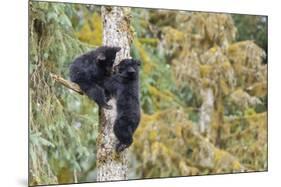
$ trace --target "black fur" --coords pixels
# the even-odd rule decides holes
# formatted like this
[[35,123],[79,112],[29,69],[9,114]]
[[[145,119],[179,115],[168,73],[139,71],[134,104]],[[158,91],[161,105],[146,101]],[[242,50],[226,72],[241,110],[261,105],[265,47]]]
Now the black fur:
[[136,60],[130,59],[124,59],[117,65],[115,71],[117,73],[105,81],[105,88],[117,101],[117,117],[114,126],[114,132],[116,136],[119,141],[116,146],[116,151],[121,152],[132,144],[133,140],[133,134],[138,126],[140,119],[140,112],[139,89],[139,68],[140,62]]
[[108,105],[106,101],[106,98],[104,90],[104,83],[105,79],[111,76],[112,67],[117,53],[122,48],[118,47],[115,47],[103,46],[84,54],[76,58],[70,67],[70,77],[71,81],[77,83],[80,87],[83,92],[97,103],[101,107],[108,109],[112,109],[112,106]]

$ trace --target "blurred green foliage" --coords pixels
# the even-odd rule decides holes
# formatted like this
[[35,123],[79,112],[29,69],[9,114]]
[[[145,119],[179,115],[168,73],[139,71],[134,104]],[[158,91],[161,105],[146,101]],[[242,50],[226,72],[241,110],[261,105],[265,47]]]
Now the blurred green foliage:
[[[30,23],[29,27],[30,41],[29,61],[30,93],[30,156],[30,169],[31,185],[42,184],[51,184],[72,182],[78,178],[78,173],[89,170],[89,166],[82,165],[95,157],[95,140],[96,142],[98,120],[97,113],[97,108],[94,103],[85,97],[81,97],[57,85],[50,77],[50,73],[54,73],[66,77],[68,76],[68,66],[74,57],[90,49],[90,45],[82,43],[76,38],[74,30],[72,26],[71,18],[76,15],[76,7],[70,4],[58,4],[38,2],[30,2]],[[96,163],[91,160],[91,164]]]
[[[263,49],[267,54],[267,47],[268,43],[267,38],[268,34],[267,29],[267,16],[266,16],[242,15],[236,14],[232,16],[238,31],[237,41],[250,40],[254,40],[259,46],[263,48]],[[264,62],[267,63],[267,61]]]
[[[141,60],[141,98],[142,116],[141,123],[134,137],[134,143],[130,149],[129,172],[129,179],[158,177],[181,176],[250,171],[261,171],[267,169],[267,66],[261,62],[266,55],[265,51],[267,43],[266,26],[266,18],[259,16],[235,15],[146,9],[132,8],[131,25],[134,32],[134,37],[131,49],[131,56]],[[68,78],[68,67],[75,57],[102,44],[102,19],[100,13],[100,6],[41,2],[30,2],[29,33],[30,42],[29,57],[30,99],[30,122],[29,127],[30,137],[30,160],[29,171],[31,185],[82,182],[95,180],[96,156],[96,139],[98,131],[98,109],[95,103],[85,96],[81,96],[56,83],[50,78],[50,72]],[[211,113],[203,112],[210,120],[208,136],[197,131],[201,120],[205,100],[203,92],[209,88],[214,97]]]

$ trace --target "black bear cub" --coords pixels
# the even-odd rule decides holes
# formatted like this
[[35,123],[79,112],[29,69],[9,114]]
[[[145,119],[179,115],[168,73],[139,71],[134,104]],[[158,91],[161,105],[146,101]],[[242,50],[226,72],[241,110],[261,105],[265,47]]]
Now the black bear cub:
[[78,84],[83,92],[89,97],[95,101],[100,107],[107,109],[111,109],[113,107],[107,104],[107,100],[104,89],[104,83],[105,79],[111,76],[112,68],[113,64],[115,60],[116,54],[122,48],[118,47],[115,47],[103,46],[84,54],[76,58],[70,67],[70,77],[71,81]]
[[117,105],[117,117],[114,126],[114,132],[116,136],[119,141],[116,146],[116,151],[121,152],[132,144],[133,140],[133,134],[138,126],[140,119],[140,112],[139,89],[139,69],[140,61],[132,59],[123,59],[115,68],[116,73],[105,82],[105,88],[107,92],[111,94],[112,97],[116,99]]

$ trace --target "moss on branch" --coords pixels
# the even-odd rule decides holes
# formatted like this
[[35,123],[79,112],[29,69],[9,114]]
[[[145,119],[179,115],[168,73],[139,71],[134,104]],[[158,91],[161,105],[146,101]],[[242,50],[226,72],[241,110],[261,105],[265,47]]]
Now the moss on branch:
[[80,94],[80,95],[84,95],[84,93],[77,84],[63,78],[58,75],[51,73],[50,74],[51,78],[55,80],[57,82],[70,89]]

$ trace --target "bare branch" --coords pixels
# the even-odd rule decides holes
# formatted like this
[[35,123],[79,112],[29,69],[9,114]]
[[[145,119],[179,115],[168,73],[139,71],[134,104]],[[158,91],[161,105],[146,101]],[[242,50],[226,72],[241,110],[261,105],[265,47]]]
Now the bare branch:
[[50,76],[57,82],[74,91],[82,95],[84,95],[84,93],[77,84],[67,80],[63,78],[58,75],[56,75],[52,73],[50,73]]

